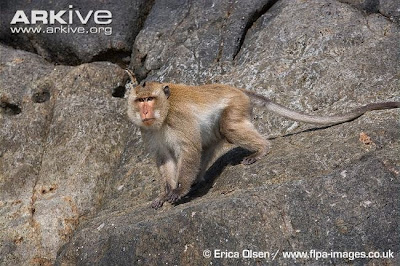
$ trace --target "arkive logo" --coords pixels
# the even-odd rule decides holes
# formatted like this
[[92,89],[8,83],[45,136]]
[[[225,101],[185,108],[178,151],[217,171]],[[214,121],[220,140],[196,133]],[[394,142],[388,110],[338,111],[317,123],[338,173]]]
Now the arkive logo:
[[23,10],[17,10],[10,24],[14,25],[18,23],[23,23],[26,25],[37,24],[37,23],[53,25],[57,23],[64,25],[68,24],[70,25],[74,23],[80,23],[85,26],[93,18],[94,23],[98,25],[107,25],[112,23],[112,13],[107,10],[90,10],[86,13],[82,14],[80,10],[73,10],[73,6],[69,4],[69,10],[61,10],[56,12],[55,10],[31,10],[29,17]]
[[[97,34],[112,35],[112,27],[108,24],[112,24],[112,13],[108,10],[90,10],[86,12],[82,12],[78,9],[74,9],[73,5],[69,5],[69,9],[56,11],[54,10],[31,10],[29,14],[22,10],[17,10],[14,15],[10,23],[10,31],[14,34],[84,34]],[[85,27],[88,23],[96,26]]]

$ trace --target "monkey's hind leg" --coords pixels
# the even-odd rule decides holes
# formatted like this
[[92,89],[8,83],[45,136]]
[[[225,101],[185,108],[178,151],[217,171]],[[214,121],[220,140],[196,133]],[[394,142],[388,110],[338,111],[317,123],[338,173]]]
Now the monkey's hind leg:
[[261,136],[250,121],[248,115],[234,109],[228,109],[224,111],[221,126],[221,132],[230,143],[235,144],[248,150],[254,153],[244,158],[241,163],[245,165],[249,165],[254,163],[263,156],[267,154],[270,144],[268,141]]
[[197,176],[196,183],[197,184],[201,183],[206,181],[205,176],[206,172],[210,166],[214,163],[217,158],[219,158],[224,147],[224,145],[223,141],[218,140],[220,141],[216,142],[209,146],[205,148],[203,148],[203,150],[201,158],[200,170]]

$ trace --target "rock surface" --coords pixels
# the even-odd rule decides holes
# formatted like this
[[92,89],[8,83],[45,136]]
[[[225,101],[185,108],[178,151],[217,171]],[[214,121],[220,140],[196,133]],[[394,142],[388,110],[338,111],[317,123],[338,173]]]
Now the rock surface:
[[[281,182],[277,184],[260,185],[256,188],[238,189],[236,185],[232,190],[213,192],[214,196],[207,196],[190,204],[184,204],[166,211],[156,212],[143,205],[133,211],[123,212],[109,208],[101,212],[73,237],[73,241],[62,249],[56,265],[128,265],[132,263],[140,265],[174,264],[181,265],[206,265],[210,263],[220,265],[254,265],[257,261],[263,265],[272,261],[272,254],[270,259],[209,259],[203,257],[203,250],[239,251],[242,255],[242,250],[265,251],[274,254],[278,252],[275,263],[292,265],[295,261],[283,258],[282,251],[307,251],[311,249],[326,251],[333,251],[399,250],[398,237],[391,233],[397,229],[398,208],[398,200],[396,196],[400,187],[392,172],[383,164],[379,154],[375,153],[361,158],[357,163],[338,169],[327,175],[321,175],[316,179]],[[332,263],[342,265],[345,261],[338,259],[331,259]],[[385,213],[378,219],[370,219],[380,213]],[[298,259],[299,263],[310,262],[305,259]],[[253,176],[255,178],[269,179],[262,176]],[[378,188],[381,193],[375,193]]]
[[[151,156],[144,149],[139,132],[127,119],[124,99],[126,76],[118,65],[107,62],[96,62],[75,66],[55,65],[54,62],[79,63],[97,60],[95,55],[108,49],[101,40],[82,41],[89,46],[77,46],[73,56],[58,48],[45,47],[37,55],[0,44],[0,265],[177,265],[266,265],[277,254],[273,262],[284,265],[301,264],[370,265],[399,265],[400,238],[397,233],[400,207],[399,190],[399,111],[392,110],[369,113],[351,122],[319,130],[309,130],[312,126],[283,119],[267,112],[261,107],[254,107],[254,123],[261,133],[273,143],[269,155],[250,167],[238,165],[246,151],[236,148],[226,153],[212,165],[207,173],[206,182],[176,206],[166,205],[158,211],[149,208],[150,202],[158,193],[158,174]],[[132,50],[130,65],[140,79],[197,84],[219,82],[253,90],[295,110],[317,114],[340,113],[366,103],[400,99],[400,42],[400,26],[382,11],[371,10],[355,1],[305,1],[295,0],[209,1],[155,0],[143,25],[132,20],[128,30],[138,37],[127,37],[128,28],[114,28],[113,40],[124,40],[124,52]],[[395,259],[287,259],[282,256],[285,251],[312,251],[394,252]],[[233,259],[204,258],[205,249],[240,252],[245,249],[270,253],[271,258]],[[365,1],[371,5],[395,14],[395,2]],[[120,12],[136,9],[141,14],[147,13],[136,1]],[[126,54],[115,54],[118,60],[105,59],[117,63]],[[64,44],[73,46],[76,42],[69,39]],[[6,10],[11,10],[18,5],[9,4]],[[55,53],[66,59],[49,56]]]
[[[75,67],[55,67],[35,55],[1,46],[1,103],[2,111],[0,115],[1,126],[0,169],[0,202],[2,217],[0,239],[3,245],[0,251],[0,262],[18,265],[25,262],[36,263],[44,263],[54,260],[56,251],[69,237],[84,214],[94,210],[101,200],[107,179],[112,174],[124,145],[124,136],[121,132],[126,130],[123,99],[112,97],[112,89],[122,85],[124,72],[118,66],[105,62]],[[16,112],[8,106],[15,106],[20,111]]]
[[391,20],[399,24],[400,24],[400,2],[396,0],[342,0],[338,0],[341,2],[348,3],[355,7],[359,9],[364,10],[369,13],[379,13]]

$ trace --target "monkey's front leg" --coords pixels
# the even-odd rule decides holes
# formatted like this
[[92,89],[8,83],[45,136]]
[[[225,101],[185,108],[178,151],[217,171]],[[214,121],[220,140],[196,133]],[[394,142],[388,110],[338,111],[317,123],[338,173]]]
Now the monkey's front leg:
[[168,187],[168,185],[166,184],[163,192],[154,200],[153,201],[151,205],[152,208],[157,209],[163,206],[163,203],[167,200],[167,196],[170,190]]
[[199,171],[201,158],[201,151],[197,149],[192,149],[194,150],[183,152],[178,160],[178,173],[177,186],[173,189],[171,191],[167,197],[168,202],[173,203],[177,202],[179,200],[189,192],[193,183],[195,182],[197,175]]
[[163,203],[167,200],[172,188],[176,187],[176,166],[171,156],[164,155],[158,154],[156,161],[160,176],[160,185],[161,191],[158,197],[152,202],[151,207],[157,209],[162,207]]

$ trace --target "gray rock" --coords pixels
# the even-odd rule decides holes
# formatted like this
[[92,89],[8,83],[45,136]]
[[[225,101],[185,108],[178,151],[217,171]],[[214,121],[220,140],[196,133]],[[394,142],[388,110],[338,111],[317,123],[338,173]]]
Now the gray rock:
[[397,23],[400,23],[400,2],[396,0],[339,0],[340,2],[347,3],[357,8],[364,10],[369,13],[379,13],[385,16],[389,19]]
[[380,0],[379,8],[379,12],[391,20],[392,20],[400,24],[400,2],[395,0]]
[[[210,81],[209,76],[212,71],[221,71],[226,62],[231,62],[239,50],[248,29],[256,19],[273,5],[277,1],[269,0],[231,1],[210,1],[206,0],[198,1],[190,1],[175,0],[171,1],[156,1],[147,19],[143,29],[136,38],[133,49],[131,65],[140,80],[149,75],[155,78],[163,80],[167,78],[171,79],[175,77],[177,81],[189,83],[200,83]],[[161,72],[168,72],[166,75]],[[154,71],[158,74],[153,75]]]
[[[94,0],[86,1],[59,1],[55,2],[47,1],[27,1],[23,0],[13,1],[7,0],[1,2],[2,18],[0,26],[0,42],[10,45],[17,48],[34,52],[40,55],[49,61],[71,65],[76,65],[83,62],[100,61],[110,61],[122,64],[127,64],[125,57],[130,55],[133,41],[140,30],[147,15],[154,1],[137,0],[133,1],[127,0],[115,2],[116,1],[103,1],[99,6],[99,2]],[[64,30],[57,29],[56,33],[49,34],[41,33],[12,33],[10,29],[10,24],[17,10],[23,10],[29,19],[31,10],[43,10],[47,11],[54,10],[56,13],[61,10],[67,11],[61,18],[68,23],[70,16],[74,22],[71,24],[62,24],[58,23],[45,25],[38,24],[28,26],[30,27],[40,25],[41,29],[46,31],[48,26],[53,27],[64,28]],[[96,25],[93,19],[94,13],[87,24],[80,23],[79,18],[75,13],[71,16],[69,14],[70,9],[72,12],[79,11],[85,19],[90,9],[94,12],[98,10],[109,10],[112,14],[112,23],[105,25]],[[76,33],[66,33],[68,27],[72,28],[79,27],[85,27],[85,33],[80,34]],[[96,29],[96,33],[86,33],[92,29]],[[15,25],[18,26],[24,26],[23,22]],[[72,8],[68,7],[72,4]]]
[[21,51],[15,51],[0,45],[0,70],[1,74],[0,85],[0,189],[0,204],[1,222],[0,241],[1,245],[0,252],[0,265],[19,265],[26,261],[33,259],[36,246],[39,240],[35,233],[34,222],[31,218],[34,211],[32,204],[33,191],[40,172],[41,156],[44,152],[44,145],[49,124],[48,119],[51,115],[52,100],[37,104],[33,102],[33,95],[43,89],[51,93],[54,81],[59,74],[52,70],[55,68],[36,55]]
[[[123,212],[110,209],[101,211],[73,236],[73,240],[60,251],[56,265],[156,265],[160,264],[185,265],[204,265],[212,263],[218,265],[253,265],[257,262],[263,266],[272,261],[272,254],[278,253],[274,262],[280,265],[292,265],[296,260],[284,258],[282,252],[289,251],[307,251],[314,249],[321,251],[357,251],[361,252],[399,250],[398,236],[392,234],[396,229],[399,216],[398,200],[399,178],[379,158],[379,153],[371,153],[356,162],[336,170],[325,176],[320,176],[316,179],[301,180],[259,186],[251,189],[236,189],[222,193],[215,193],[211,196],[161,212],[148,209],[147,206],[138,207],[134,210]],[[210,259],[202,257],[205,249],[216,251],[238,251],[242,257],[242,250],[262,251],[271,253],[270,259]],[[333,263],[337,265],[346,265],[346,259],[336,259],[315,261],[314,259],[298,259],[296,262],[319,265]],[[356,260],[358,264],[367,260]],[[263,178],[261,175],[253,178]]]
[[[110,63],[96,63],[74,67],[55,67],[34,55],[0,46],[2,78],[0,84],[1,111],[0,116],[1,125],[0,132],[1,142],[0,155],[0,206],[2,215],[1,222],[4,226],[0,233],[0,240],[14,251],[8,252],[9,248],[0,250],[0,264],[46,263],[53,260],[60,245],[66,242],[77,225],[81,216],[95,209],[101,202],[105,184],[117,162],[124,145],[124,128],[129,126],[124,121],[125,100],[111,96],[113,89],[123,84],[124,71],[117,66]],[[19,112],[11,110],[10,105],[18,106]]]

